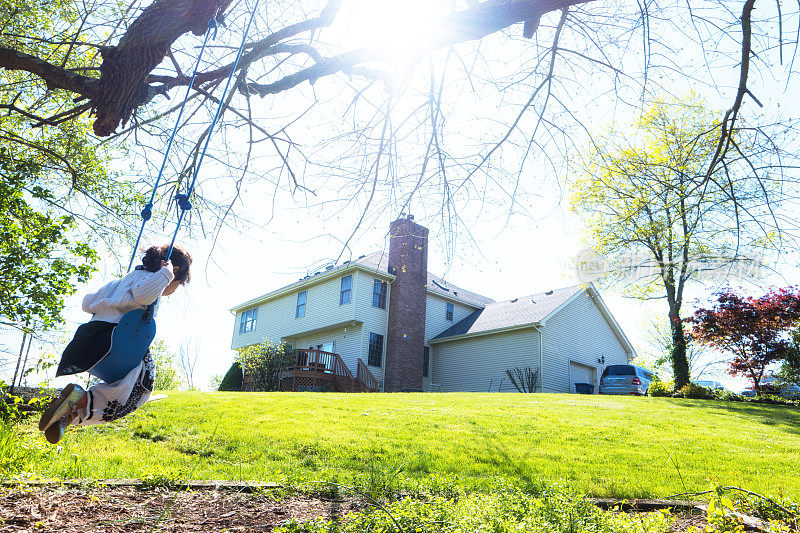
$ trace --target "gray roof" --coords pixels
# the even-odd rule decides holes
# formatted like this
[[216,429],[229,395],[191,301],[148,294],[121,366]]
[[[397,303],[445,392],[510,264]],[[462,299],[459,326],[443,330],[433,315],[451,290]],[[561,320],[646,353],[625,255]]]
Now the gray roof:
[[[442,295],[443,297],[456,298],[468,303],[477,307],[483,307],[495,301],[485,296],[467,290],[454,285],[428,271],[426,288],[430,291]],[[384,252],[376,252],[353,261],[353,263],[357,263],[384,273],[388,273],[388,255]]]
[[[285,291],[297,286],[302,286],[317,277],[329,274],[333,272],[342,270],[356,264],[388,275],[388,254],[384,252],[376,252],[372,254],[365,255],[353,260],[347,261],[335,266],[326,268],[320,271],[305,277],[293,283],[270,292],[263,296],[234,307],[233,309],[242,308],[272,294]],[[494,302],[491,298],[460,288],[428,272],[427,277],[427,289],[444,297],[455,298],[477,307],[481,307]]]
[[540,322],[572,297],[583,289],[584,285],[576,285],[506,301],[488,304],[485,308],[477,310],[462,320],[436,336],[432,340],[441,339],[447,337],[459,336],[536,323]]

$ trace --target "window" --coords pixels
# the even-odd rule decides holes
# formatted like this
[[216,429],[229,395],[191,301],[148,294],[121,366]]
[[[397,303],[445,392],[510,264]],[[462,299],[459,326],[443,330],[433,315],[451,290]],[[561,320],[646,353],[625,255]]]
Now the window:
[[454,304],[451,302],[446,302],[446,320],[451,321],[453,321],[454,308]]
[[430,354],[430,349],[428,346],[424,346],[423,361],[423,377],[429,377]]
[[324,344],[320,344],[315,347],[312,346],[311,349],[315,349],[321,351],[331,353],[335,353],[335,341],[332,341],[332,342]]
[[631,376],[635,375],[635,368],[630,365],[611,365],[606,368],[603,373],[601,377],[605,377],[609,375],[624,376],[630,375]]
[[377,367],[381,367],[382,358],[383,342],[384,336],[379,334],[371,333],[370,334],[368,357],[368,365]]
[[351,296],[352,276],[346,276],[341,278],[340,301],[340,305],[349,304],[351,300]]
[[382,281],[378,279],[374,279],[373,288],[373,293],[372,306],[377,308],[384,309],[386,308],[386,303],[387,283]]
[[301,318],[305,316],[306,303],[307,297],[307,291],[303,291],[298,293],[297,299],[296,312],[296,318]]
[[241,334],[254,330],[256,322],[258,308],[253,308],[242,313],[241,318],[239,332]]

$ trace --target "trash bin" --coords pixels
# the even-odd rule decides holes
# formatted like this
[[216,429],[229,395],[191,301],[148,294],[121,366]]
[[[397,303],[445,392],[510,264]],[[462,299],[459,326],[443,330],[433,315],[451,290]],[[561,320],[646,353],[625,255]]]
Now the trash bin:
[[594,384],[584,383],[575,383],[576,393],[581,394],[593,394],[594,388]]

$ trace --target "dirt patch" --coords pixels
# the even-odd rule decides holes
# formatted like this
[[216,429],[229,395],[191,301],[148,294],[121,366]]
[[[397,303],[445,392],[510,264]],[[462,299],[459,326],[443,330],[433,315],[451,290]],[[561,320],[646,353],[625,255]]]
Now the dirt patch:
[[683,533],[688,531],[691,526],[697,528],[701,531],[704,531],[708,523],[704,515],[682,515],[677,518],[670,529],[670,533]]
[[317,517],[336,520],[353,511],[363,509],[365,504],[357,499],[333,500],[305,497],[294,497],[278,501],[266,493],[247,493],[213,490],[176,491],[163,488],[152,488],[147,491],[129,487],[111,488],[62,488],[25,487],[12,489],[0,489],[0,532],[30,533],[76,531],[87,533],[147,532],[269,531],[292,520],[304,521]]

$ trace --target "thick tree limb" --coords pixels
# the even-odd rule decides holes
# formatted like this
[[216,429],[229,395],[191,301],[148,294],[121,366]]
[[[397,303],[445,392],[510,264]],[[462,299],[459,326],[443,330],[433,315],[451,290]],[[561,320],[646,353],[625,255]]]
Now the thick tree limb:
[[47,62],[35,56],[0,46],[0,67],[10,70],[22,70],[38,76],[52,89],[64,89],[94,99],[98,93],[100,80],[77,74],[69,70]]
[[[116,46],[101,48],[102,63],[100,80],[83,76],[29,55],[7,48],[0,48],[0,67],[12,70],[24,70],[42,78],[50,87],[68,90],[90,101],[97,116],[93,129],[98,136],[108,136],[128,121],[136,108],[147,103],[157,94],[163,94],[172,87],[188,84],[189,77],[180,75],[157,86],[148,85],[148,75],[167,55],[172,44],[185,33],[192,32],[200,36],[205,32],[209,19],[228,8],[231,0],[154,0],[127,29]],[[531,36],[535,23],[543,14],[592,0],[488,0],[480,3],[472,3],[467,9],[456,12],[442,19],[442,30],[426,49],[433,50],[469,40],[479,39],[520,22],[527,21],[526,36]],[[289,89],[304,81],[310,81],[354,67],[361,63],[382,58],[379,51],[359,50],[329,59],[315,58],[317,64],[271,84],[261,85],[248,84],[249,90],[264,95]],[[272,53],[270,48],[290,38],[332,24],[341,0],[331,0],[318,17],[290,25],[251,45],[240,63],[239,69],[246,69],[252,63]],[[224,78],[230,73],[231,64],[198,75],[197,85]]]
[[125,124],[137,106],[148,99],[150,92],[145,80],[147,75],[165,58],[173,42],[185,33],[190,31],[197,35],[203,35],[208,27],[208,22],[228,7],[230,0],[155,0],[129,27],[116,46],[101,52],[103,59],[98,97],[93,99],[97,116],[94,126],[95,133],[99,136],[107,136],[113,133],[120,124]]

